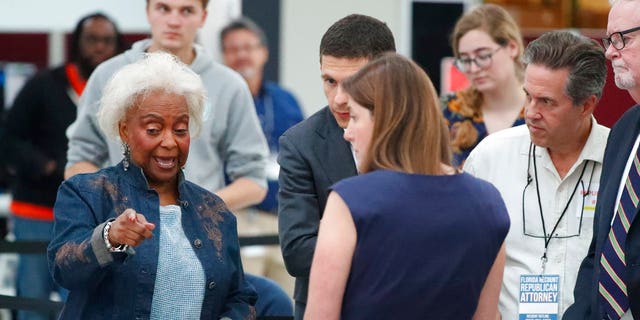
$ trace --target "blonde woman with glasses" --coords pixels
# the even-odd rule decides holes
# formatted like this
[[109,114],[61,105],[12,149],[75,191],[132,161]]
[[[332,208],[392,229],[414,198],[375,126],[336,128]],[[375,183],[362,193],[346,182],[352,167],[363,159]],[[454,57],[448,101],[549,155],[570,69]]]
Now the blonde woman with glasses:
[[520,62],[523,50],[523,42],[519,28],[511,16],[502,8],[496,5],[488,4],[478,7],[462,16],[456,23],[451,39],[451,44],[455,57],[455,65],[470,81],[470,87],[444,98],[444,115],[447,120],[450,131],[454,165],[460,167],[473,148],[487,135],[509,127],[524,124],[523,111],[525,95],[522,89],[522,80],[523,68]]

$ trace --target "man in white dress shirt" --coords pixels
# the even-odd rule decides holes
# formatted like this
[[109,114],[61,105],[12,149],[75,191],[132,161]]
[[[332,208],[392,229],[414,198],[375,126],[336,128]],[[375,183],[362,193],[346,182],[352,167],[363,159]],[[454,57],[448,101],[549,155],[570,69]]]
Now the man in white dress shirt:
[[565,31],[554,31],[543,35],[529,44],[525,50],[523,60],[526,66],[523,88],[526,94],[525,111],[526,124],[498,132],[487,137],[471,153],[464,166],[464,170],[495,185],[501,193],[511,217],[511,228],[505,241],[507,257],[499,303],[499,308],[503,319],[521,319],[519,315],[537,316],[542,314],[561,318],[564,311],[573,301],[572,290],[575,284],[579,266],[588,248],[592,233],[592,227],[604,149],[609,130],[596,122],[592,115],[602,92],[606,77],[605,58],[603,48],[591,39]]

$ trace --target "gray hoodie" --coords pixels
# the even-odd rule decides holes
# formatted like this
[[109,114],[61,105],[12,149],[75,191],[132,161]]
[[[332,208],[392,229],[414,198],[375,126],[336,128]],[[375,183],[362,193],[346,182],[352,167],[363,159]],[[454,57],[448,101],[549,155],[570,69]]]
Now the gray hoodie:
[[[250,92],[246,83],[239,75],[230,69],[213,61],[200,45],[194,45],[196,56],[190,68],[202,77],[208,99],[202,129],[199,136],[191,140],[190,150],[185,172],[186,178],[212,192],[224,187],[225,183],[224,170],[232,181],[241,177],[248,178],[266,188],[266,177],[265,168],[268,148],[257,117]],[[96,117],[103,88],[114,73],[122,67],[143,58],[145,51],[151,44],[151,39],[135,42],[131,49],[99,65],[92,74],[81,97],[76,121],[68,128],[69,147],[67,155],[67,168],[77,162],[88,161],[102,167],[118,164],[123,158],[121,142],[107,138],[100,128]]]

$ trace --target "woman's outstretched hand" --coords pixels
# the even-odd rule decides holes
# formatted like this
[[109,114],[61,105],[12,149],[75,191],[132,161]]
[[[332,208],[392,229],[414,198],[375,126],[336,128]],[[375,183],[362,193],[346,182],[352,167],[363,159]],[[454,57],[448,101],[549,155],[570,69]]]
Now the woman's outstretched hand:
[[139,245],[143,241],[153,236],[152,232],[155,228],[155,224],[147,222],[146,218],[141,214],[130,208],[128,208],[113,221],[108,235],[108,239],[112,246],[127,245],[135,247]]

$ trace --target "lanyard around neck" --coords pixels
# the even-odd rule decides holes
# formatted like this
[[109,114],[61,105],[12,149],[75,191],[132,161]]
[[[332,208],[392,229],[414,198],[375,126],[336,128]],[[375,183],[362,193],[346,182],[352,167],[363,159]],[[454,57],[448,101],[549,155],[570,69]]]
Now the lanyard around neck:
[[[547,252],[549,244],[562,219],[565,215],[570,205],[579,185],[582,181],[587,165],[590,160],[586,160],[579,176],[570,196],[559,217],[553,227],[550,233],[547,233],[545,221],[541,201],[539,184],[537,167],[536,154],[535,156],[536,147],[532,142],[530,144],[528,156],[527,177],[527,186],[532,182],[530,171],[531,158],[533,162],[537,201],[539,209],[543,232],[544,244],[544,252],[541,258],[542,264],[542,273],[544,274],[546,262],[547,262]],[[588,186],[585,195],[589,195],[591,184],[595,169],[595,161],[592,161],[592,168]],[[525,221],[524,213],[525,215],[524,200],[524,190],[523,192],[523,229]],[[583,203],[584,201],[584,194],[583,196]]]
[[69,84],[74,91],[78,95],[76,96],[80,97],[86,85],[86,80],[80,73],[76,65],[72,63],[65,64],[65,71]]

